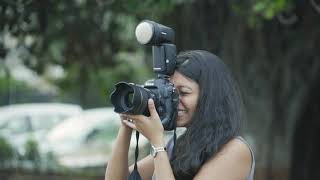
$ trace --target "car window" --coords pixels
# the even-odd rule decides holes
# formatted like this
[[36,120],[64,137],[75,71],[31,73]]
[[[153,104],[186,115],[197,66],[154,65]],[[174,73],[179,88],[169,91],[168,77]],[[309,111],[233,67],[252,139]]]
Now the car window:
[[18,115],[16,116],[11,116],[11,117],[7,119],[6,123],[2,126],[2,128],[6,128],[6,130],[13,134],[20,134],[30,132],[32,131],[32,126],[31,128],[30,119],[26,116]]
[[37,114],[39,115],[34,115],[31,120],[33,129],[36,130],[48,130],[55,126],[56,125],[64,119],[64,118],[65,117],[54,114]]
[[86,139],[87,142],[98,141],[106,142],[110,142],[116,139],[117,133],[119,129],[119,125],[116,121],[110,121],[109,123],[103,124],[100,126],[92,130],[88,135]]

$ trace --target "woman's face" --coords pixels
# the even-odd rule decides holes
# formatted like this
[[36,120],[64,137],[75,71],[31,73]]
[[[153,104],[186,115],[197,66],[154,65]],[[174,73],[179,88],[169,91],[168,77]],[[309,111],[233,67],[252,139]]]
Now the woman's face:
[[170,81],[173,83],[179,94],[178,116],[177,119],[177,127],[186,127],[191,122],[191,118],[196,109],[199,93],[199,85],[193,80],[183,75],[177,71],[175,71],[173,75],[170,77]]

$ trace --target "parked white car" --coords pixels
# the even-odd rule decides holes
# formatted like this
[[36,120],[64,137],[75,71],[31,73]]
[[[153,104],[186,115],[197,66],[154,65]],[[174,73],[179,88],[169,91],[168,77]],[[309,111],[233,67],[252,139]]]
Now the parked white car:
[[[97,108],[95,109],[85,110],[82,114],[72,117],[57,126],[48,133],[46,146],[48,151],[52,151],[54,155],[58,158],[58,162],[62,165],[72,168],[97,167],[105,166],[109,157],[121,123],[119,115],[113,111],[113,108]],[[141,135],[139,142],[139,147],[147,146],[148,142],[146,138]],[[131,154],[133,154],[136,143],[135,137],[133,134],[131,142]]]
[[53,103],[31,103],[27,104],[19,104],[4,106],[0,107],[0,135],[3,136],[22,154],[24,153],[24,146],[26,142],[30,139],[34,140],[39,144],[41,143],[49,130],[68,117],[73,116],[82,112],[82,108],[78,105],[71,104]]

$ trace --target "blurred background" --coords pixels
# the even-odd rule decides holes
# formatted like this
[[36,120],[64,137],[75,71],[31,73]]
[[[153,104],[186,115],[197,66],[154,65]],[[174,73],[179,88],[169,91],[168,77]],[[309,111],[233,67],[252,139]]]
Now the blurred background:
[[[320,0],[258,0],[254,1],[180,0],[147,0],[143,1],[103,0],[74,0],[64,1],[42,0],[0,0],[0,176],[1,180],[30,179],[76,179],[85,180],[103,179],[105,169],[119,126],[118,116],[111,109],[109,97],[115,83],[119,81],[142,83],[155,75],[152,71],[151,48],[140,45],[135,38],[134,31],[137,24],[144,19],[149,19],[173,28],[176,34],[176,43],[178,51],[193,49],[202,49],[210,51],[220,56],[231,69],[240,86],[247,113],[247,117],[243,127],[243,135],[250,143],[255,151],[256,163],[255,180],[320,179],[320,143],[318,139],[320,134],[320,51],[315,49],[320,48]],[[142,150],[141,156],[148,154],[149,146],[146,140],[142,137],[139,143]],[[132,140],[130,160],[132,162],[132,149],[136,141]]]

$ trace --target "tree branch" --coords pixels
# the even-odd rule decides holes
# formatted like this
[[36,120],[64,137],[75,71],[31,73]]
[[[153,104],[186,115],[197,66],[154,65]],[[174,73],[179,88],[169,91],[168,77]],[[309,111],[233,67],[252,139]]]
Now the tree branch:
[[281,24],[287,25],[291,25],[297,22],[298,20],[298,16],[294,13],[293,12],[290,16],[286,17],[286,16],[288,16],[283,13],[279,13],[277,16],[277,18]]
[[320,14],[320,5],[319,5],[314,1],[316,0],[310,0],[310,2],[312,6],[313,8],[314,6],[314,8],[317,12],[318,13]]

